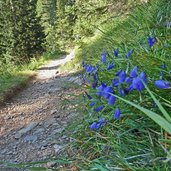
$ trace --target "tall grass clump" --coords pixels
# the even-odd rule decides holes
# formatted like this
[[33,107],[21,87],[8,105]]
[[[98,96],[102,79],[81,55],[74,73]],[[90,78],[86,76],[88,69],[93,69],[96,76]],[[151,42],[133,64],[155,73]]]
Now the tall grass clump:
[[78,150],[74,157],[80,160],[78,167],[90,170],[118,170],[169,171],[171,164],[171,66],[171,38],[171,17],[170,13],[171,9],[171,1],[167,0],[153,0],[143,5],[139,6],[129,14],[117,19],[115,19],[97,29],[102,33],[99,37],[90,43],[86,44],[84,49],[79,53],[78,59],[83,59],[82,65],[85,71],[82,76],[85,90],[84,99],[85,114],[81,123],[74,128],[76,130],[74,147]]

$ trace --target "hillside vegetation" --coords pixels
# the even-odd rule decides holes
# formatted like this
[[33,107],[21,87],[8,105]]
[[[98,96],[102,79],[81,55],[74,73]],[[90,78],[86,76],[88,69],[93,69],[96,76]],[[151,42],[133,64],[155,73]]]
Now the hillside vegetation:
[[[76,170],[115,171],[123,170],[128,171],[169,171],[171,167],[171,58],[171,0],[151,0],[147,1],[143,0],[136,1],[130,0],[115,0],[102,0],[96,1],[90,0],[76,1],[68,0],[63,1],[61,0],[38,0],[36,7],[38,26],[41,33],[42,46],[36,47],[35,54],[31,53],[31,56],[15,54],[16,62],[12,53],[6,58],[8,50],[1,54],[2,58],[1,76],[0,80],[7,80],[7,75],[10,75],[10,81],[14,78],[12,73],[19,73],[24,64],[24,71],[29,65],[27,62],[33,61],[33,68],[37,68],[42,60],[46,60],[46,57],[37,59],[45,52],[47,56],[54,56],[62,51],[68,51],[75,47],[76,54],[76,58],[59,69],[69,71],[75,68],[79,73],[83,83],[80,88],[84,93],[77,104],[77,109],[81,110],[82,115],[76,118],[74,123],[63,132],[74,140],[66,148],[67,156],[56,156],[66,161],[66,168],[72,168]],[[15,66],[14,72],[9,69]],[[71,137],[70,133],[74,131],[74,135]],[[9,71],[6,70],[8,65]],[[23,64],[19,64],[21,60]]]

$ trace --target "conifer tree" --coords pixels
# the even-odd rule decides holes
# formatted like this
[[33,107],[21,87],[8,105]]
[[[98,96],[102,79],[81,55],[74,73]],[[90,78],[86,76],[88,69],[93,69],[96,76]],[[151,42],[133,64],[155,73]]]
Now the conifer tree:
[[42,53],[43,51],[43,44],[45,36],[43,32],[43,28],[40,24],[40,18],[37,17],[36,7],[37,3],[37,0],[19,0],[21,1],[15,0],[11,0],[12,2],[12,9],[13,27],[14,41],[14,45],[15,49],[13,51],[13,55],[20,59],[25,60],[29,60],[30,58],[38,53]]
[[46,50],[51,52],[55,52],[55,51],[59,50],[59,46],[57,42],[56,26],[57,22],[57,11],[56,13],[57,7],[57,0],[38,0],[38,9],[39,15],[41,18],[41,22],[45,29],[46,37]]
[[10,4],[5,0],[1,0],[0,3],[0,35],[0,61],[3,63],[7,63],[12,60],[12,56],[11,55],[13,47],[13,38],[12,28],[11,17]]

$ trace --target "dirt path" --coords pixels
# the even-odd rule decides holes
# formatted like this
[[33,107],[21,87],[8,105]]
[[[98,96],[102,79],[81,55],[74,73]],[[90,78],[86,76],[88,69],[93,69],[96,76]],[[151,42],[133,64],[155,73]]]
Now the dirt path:
[[[79,77],[74,77],[69,74],[62,74],[57,72],[57,68],[62,64],[70,60],[74,57],[74,51],[71,54],[62,59],[52,61],[46,65],[42,66],[38,71],[37,78],[30,82],[28,86],[14,98],[2,108],[0,110],[0,160],[18,163],[23,162],[40,160],[55,156],[59,154],[65,146],[65,141],[70,141],[70,137],[66,137],[62,132],[77,114],[73,105],[69,102],[72,101],[72,94],[76,94],[80,92],[77,87],[80,82]],[[68,103],[64,104],[63,103],[68,101]]]

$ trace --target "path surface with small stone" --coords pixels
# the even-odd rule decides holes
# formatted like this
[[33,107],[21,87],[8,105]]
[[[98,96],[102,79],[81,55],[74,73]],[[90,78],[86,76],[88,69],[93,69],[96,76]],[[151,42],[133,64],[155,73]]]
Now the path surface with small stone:
[[[65,142],[70,141],[70,137],[64,136],[63,131],[77,114],[75,107],[71,102],[74,95],[79,94],[79,90],[78,88],[81,83],[77,76],[73,76],[69,73],[58,73],[58,67],[68,61],[72,60],[74,57],[74,51],[71,54],[57,60],[54,60],[38,69],[36,78],[29,83],[27,87],[16,95],[10,102],[6,102],[6,105],[0,109],[0,160],[15,163],[35,161],[40,160],[44,160],[49,158],[56,157],[62,150],[65,146]],[[11,171],[9,169],[3,171]]]

